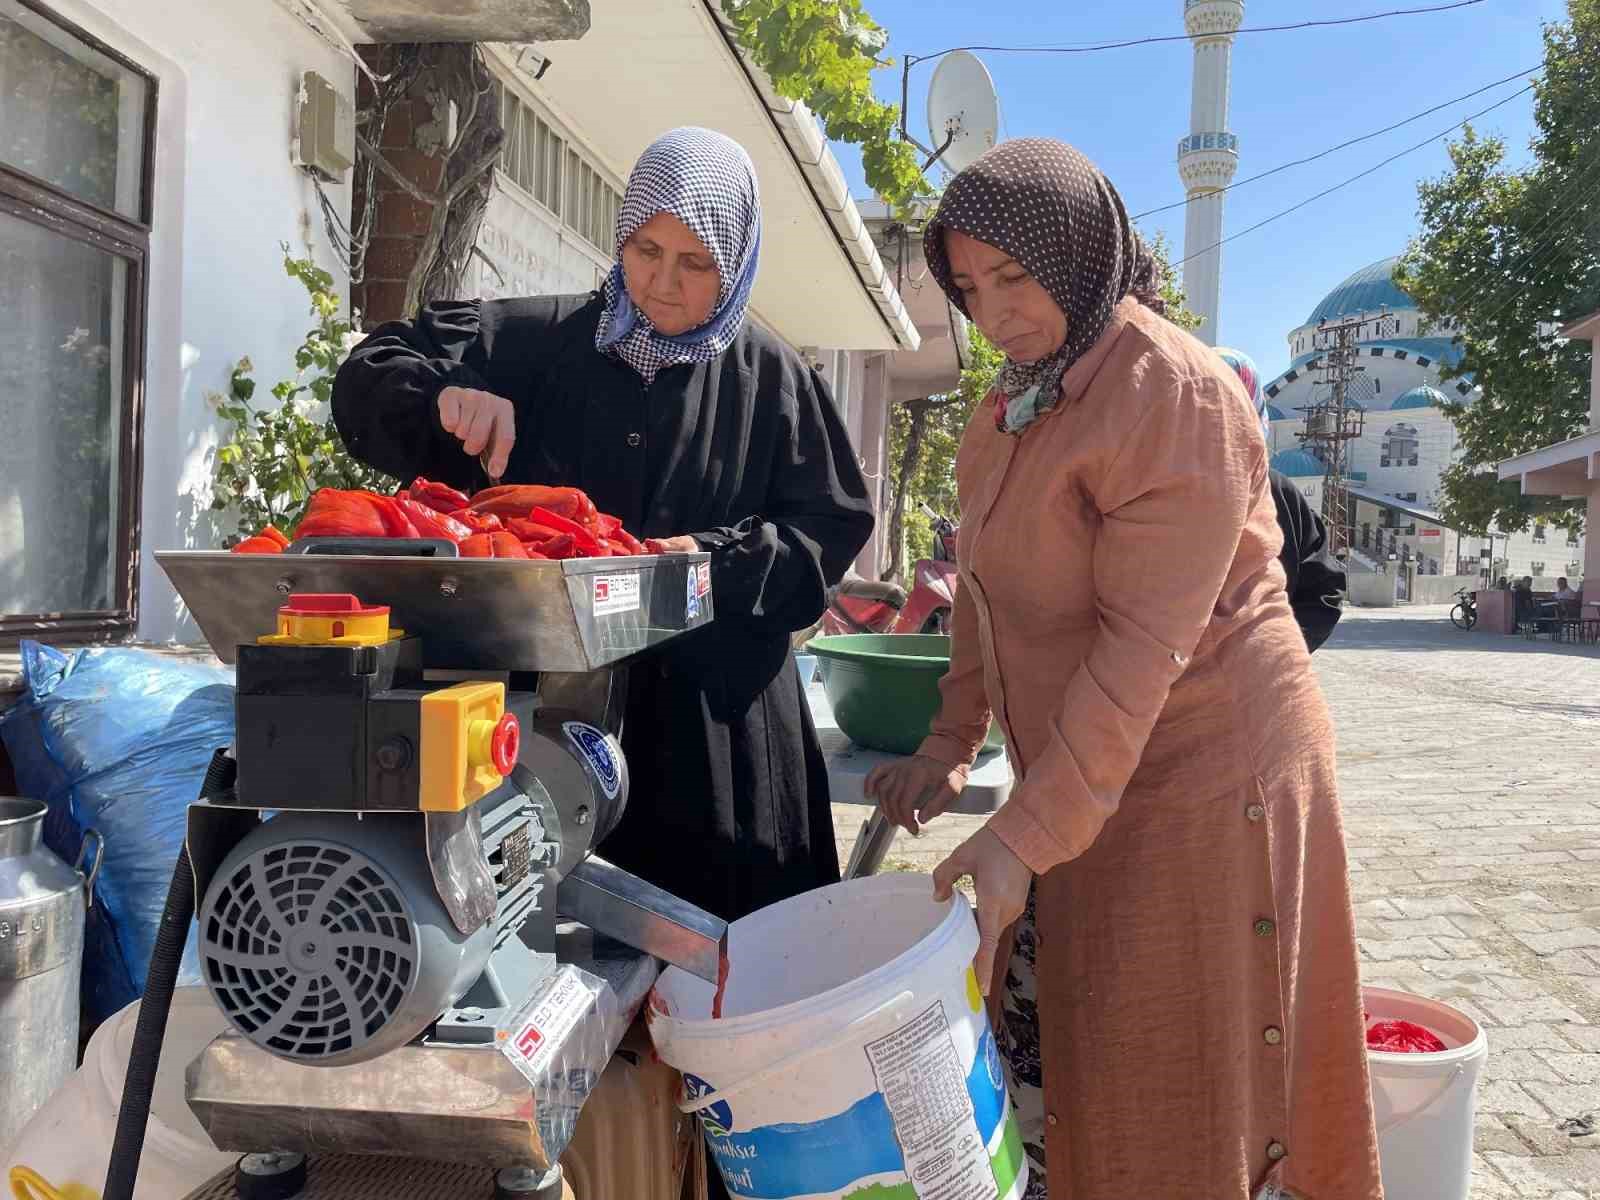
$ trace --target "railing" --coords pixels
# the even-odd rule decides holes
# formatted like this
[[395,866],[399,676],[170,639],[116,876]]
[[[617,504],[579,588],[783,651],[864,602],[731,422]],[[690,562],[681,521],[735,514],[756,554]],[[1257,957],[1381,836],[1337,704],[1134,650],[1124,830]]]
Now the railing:
[[1178,147],[1178,155],[1209,150],[1218,150],[1238,154],[1239,140],[1237,136],[1227,132],[1194,133],[1179,140]]

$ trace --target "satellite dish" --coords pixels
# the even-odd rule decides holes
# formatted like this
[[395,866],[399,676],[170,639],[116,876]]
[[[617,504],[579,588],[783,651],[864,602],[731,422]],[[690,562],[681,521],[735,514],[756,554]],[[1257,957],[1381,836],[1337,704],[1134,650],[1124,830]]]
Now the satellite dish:
[[957,49],[940,60],[929,86],[928,115],[930,142],[938,162],[953,173],[968,167],[997,142],[999,123],[999,104],[992,80],[982,61],[969,52]]

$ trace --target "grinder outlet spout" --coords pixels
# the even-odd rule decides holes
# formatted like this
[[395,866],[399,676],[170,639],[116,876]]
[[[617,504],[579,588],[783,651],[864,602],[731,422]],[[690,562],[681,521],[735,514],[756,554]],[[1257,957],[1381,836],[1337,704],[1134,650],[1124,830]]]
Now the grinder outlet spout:
[[599,858],[590,857],[571,871],[558,885],[557,902],[560,915],[580,922],[600,934],[647,953],[711,983],[717,983],[727,947],[727,923],[652,884]]

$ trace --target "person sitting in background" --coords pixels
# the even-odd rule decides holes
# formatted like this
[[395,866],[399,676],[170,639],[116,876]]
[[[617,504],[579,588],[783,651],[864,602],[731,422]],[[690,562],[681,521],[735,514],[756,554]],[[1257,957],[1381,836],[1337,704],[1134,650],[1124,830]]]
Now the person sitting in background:
[[1558,602],[1569,603],[1575,603],[1580,601],[1581,597],[1579,593],[1571,588],[1569,581],[1566,577],[1559,577],[1557,581],[1556,598]]

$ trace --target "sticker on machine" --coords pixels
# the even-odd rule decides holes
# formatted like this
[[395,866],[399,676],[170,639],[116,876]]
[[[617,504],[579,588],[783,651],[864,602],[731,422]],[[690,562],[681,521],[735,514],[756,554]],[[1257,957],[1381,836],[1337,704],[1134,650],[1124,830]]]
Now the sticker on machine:
[[686,577],[686,621],[691,622],[698,620],[700,613],[700,595],[697,584],[697,573],[691,564]]
[[865,1051],[889,1111],[895,1135],[904,1156],[904,1167],[920,1200],[996,1200],[998,1190],[958,1052],[941,1000],[887,1036],[866,1044]]
[[711,592],[711,568],[709,562],[700,562],[696,568],[696,586],[697,594],[702,598]]
[[563,726],[563,731],[576,749],[592,768],[607,798],[613,800],[618,796],[621,786],[621,770],[617,753],[610,738],[600,729],[578,722],[566,722]]
[[582,972],[568,964],[551,973],[504,1029],[497,1031],[497,1043],[501,1051],[531,1083],[542,1084],[563,1050],[571,1051],[569,1036],[594,1005],[596,991]]
[[641,605],[641,592],[640,577],[638,573],[616,575],[598,575],[593,578],[593,611],[596,616],[612,615],[637,611]]

